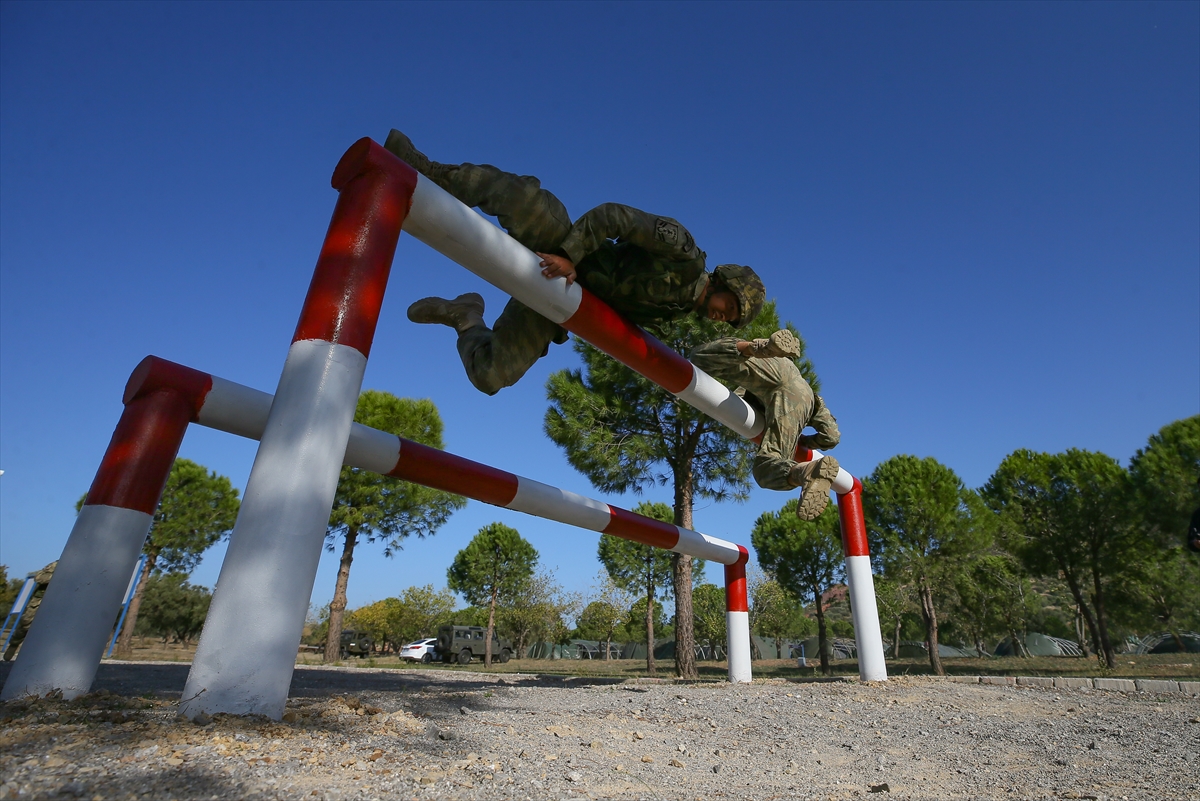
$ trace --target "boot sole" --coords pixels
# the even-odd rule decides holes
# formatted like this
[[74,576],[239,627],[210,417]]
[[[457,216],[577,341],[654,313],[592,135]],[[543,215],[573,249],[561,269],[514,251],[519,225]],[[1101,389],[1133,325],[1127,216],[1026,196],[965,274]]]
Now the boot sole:
[[822,457],[816,473],[805,486],[797,506],[797,515],[800,519],[808,521],[814,520],[824,511],[829,501],[828,493],[832,483],[840,469],[838,462],[832,457]]
[[798,358],[800,354],[799,342],[793,334],[785,329],[781,330],[771,335],[770,340],[771,344],[779,351],[780,356],[788,358]]
[[476,311],[481,317],[484,312],[484,303],[482,297],[476,293],[465,293],[452,300],[435,297],[424,298],[413,303],[408,307],[407,314],[409,320],[415,323],[428,324],[442,324],[454,327],[460,315],[458,310],[467,305],[473,307],[465,311]]

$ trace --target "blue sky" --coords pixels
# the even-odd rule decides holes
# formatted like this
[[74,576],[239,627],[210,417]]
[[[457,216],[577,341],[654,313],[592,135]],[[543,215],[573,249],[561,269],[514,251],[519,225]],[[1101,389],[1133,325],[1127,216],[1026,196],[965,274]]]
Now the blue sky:
[[[714,264],[749,263],[761,273],[783,316],[801,329],[844,437],[835,455],[857,476],[897,453],[936,457],[977,487],[1014,448],[1100,450],[1124,462],[1164,424],[1200,412],[1200,3],[687,4],[187,4],[21,3],[0,2],[0,470],[0,562],[19,575],[58,557],[120,412],[123,383],[142,356],[154,354],[273,392],[336,196],[328,182],[340,154],[356,139],[402,129],[435,160],[488,162],[542,179],[576,217],[601,202],[621,202],[683,221]],[[597,498],[542,432],[546,377],[579,362],[569,346],[555,348],[517,385],[489,399],[467,384],[447,328],[409,324],[404,308],[422,295],[480,291],[497,314],[503,294],[406,236],[400,243],[364,386],[436,401],[451,452]],[[413,584],[443,585],[449,561],[480,527],[496,520],[517,527],[568,588],[585,588],[597,573],[596,535],[473,502],[431,539],[411,541],[395,559],[360,545],[349,585],[352,607],[395,594]],[[244,487],[257,444],[194,427],[180,451]],[[748,503],[697,506],[697,529],[747,545],[755,517],[783,505],[788,495],[755,489]],[[331,598],[336,559],[323,558],[312,601]],[[193,580],[212,586],[225,550],[211,550]],[[640,498],[606,498],[631,508]]]

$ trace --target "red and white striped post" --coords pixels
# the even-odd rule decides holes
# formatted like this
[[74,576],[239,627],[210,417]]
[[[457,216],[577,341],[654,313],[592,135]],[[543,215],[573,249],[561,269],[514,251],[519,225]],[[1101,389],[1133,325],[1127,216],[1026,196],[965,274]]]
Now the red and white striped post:
[[168,376],[152,376],[136,369],[126,387],[123,411],[43,599],[0,696],[4,700],[59,691],[69,699],[88,692],[120,609],[132,565],[136,563],[188,423],[193,420],[207,390],[202,375],[183,368]]
[[[680,398],[743,436],[753,439],[760,436],[764,425],[751,406],[719,382],[645,332],[633,325],[577,283],[568,286],[564,278],[548,281],[541,275],[540,258],[426,178],[420,175],[413,197],[413,207],[404,225],[405,231]],[[843,542],[846,549],[848,582],[858,642],[860,677],[864,680],[887,680],[865,533],[848,532],[843,515]],[[856,519],[861,524],[861,488],[854,494],[855,478],[843,469],[833,484],[839,496],[839,509],[857,503],[860,510]]]
[[752,677],[751,662],[751,646],[749,620],[749,608],[745,567],[749,557],[748,552],[744,547],[738,546],[740,553],[736,561],[725,565],[726,598],[727,606],[727,648],[729,681],[734,682],[749,683]]
[[416,180],[416,172],[369,139],[361,139],[346,152],[333,172],[332,185],[340,193],[276,392],[183,696],[180,713],[191,718],[206,713],[262,714],[277,720],[282,716],[344,453],[395,249]]

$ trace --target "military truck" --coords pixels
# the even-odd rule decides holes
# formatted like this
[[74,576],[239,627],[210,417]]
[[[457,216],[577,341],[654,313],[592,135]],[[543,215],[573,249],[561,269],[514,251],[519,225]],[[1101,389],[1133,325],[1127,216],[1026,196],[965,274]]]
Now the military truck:
[[351,629],[344,629],[341,634],[340,647],[341,657],[345,658],[354,655],[365,658],[371,654],[373,649],[373,639],[368,633]]
[[[485,659],[486,628],[477,626],[442,625],[438,631],[436,650],[444,662],[457,662],[461,665],[468,665],[474,658]],[[511,641],[507,639],[499,639],[493,631],[492,642],[492,657],[504,664],[512,657],[513,649]]]

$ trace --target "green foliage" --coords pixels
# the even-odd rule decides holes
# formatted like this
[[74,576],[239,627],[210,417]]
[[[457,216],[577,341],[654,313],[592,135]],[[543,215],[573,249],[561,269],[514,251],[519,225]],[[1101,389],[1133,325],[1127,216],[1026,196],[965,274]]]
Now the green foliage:
[[20,590],[24,583],[24,577],[9,579],[7,576],[7,566],[0,564],[0,614],[7,616],[12,607]]
[[1192,513],[1200,504],[1200,414],[1170,423],[1150,438],[1146,448],[1139,450],[1132,459],[1129,470],[1141,515],[1149,532],[1164,546],[1182,543]]
[[574,635],[580,639],[608,642],[612,640],[622,625],[627,615],[626,611],[613,606],[607,602],[597,600],[590,603],[585,607],[578,620]]
[[[623,622],[625,631],[629,640],[647,642],[649,635],[646,618],[647,606],[647,598],[643,597],[636,600],[627,612]],[[656,600],[653,607],[653,617],[654,635],[656,639],[668,636],[664,606]]]
[[775,640],[777,651],[781,649],[783,640],[796,638],[808,635],[815,631],[816,622],[805,616],[803,607],[793,594],[788,593],[775,578],[754,582],[750,595],[750,607],[749,614],[751,631],[759,636]]
[[[337,541],[351,532],[365,537],[367,542],[383,542],[385,557],[402,548],[402,541],[410,535],[424,537],[433,534],[455,510],[465,505],[466,500],[460,496],[374,473],[360,468],[342,467],[326,538],[327,549],[333,551]],[[438,449],[443,449],[443,424],[436,406],[429,399],[400,398],[386,392],[367,390],[358,398],[355,419],[358,423]]]
[[938,650],[938,605],[947,598],[957,571],[969,558],[990,545],[991,520],[975,492],[967,489],[951,469],[930,458],[900,455],[881,463],[864,484],[863,495],[864,509],[872,549],[883,566],[885,575],[913,583],[929,646],[929,658],[935,674],[944,675]]
[[[170,638],[185,643],[198,634],[203,626],[211,599],[211,592],[206,588],[187,584],[187,575],[181,572],[150,576],[147,580],[139,617],[136,624],[138,633],[156,635],[165,641]],[[247,637],[254,637],[254,631],[247,631]]]
[[771,574],[783,589],[795,599],[814,603],[820,599],[820,595],[842,580],[844,569],[844,557],[841,544],[840,526],[836,507],[830,504],[815,521],[803,521],[796,515],[797,499],[791,499],[777,512],[766,512],[757,519],[751,534],[751,542],[758,555],[760,564]]
[[472,605],[487,605],[494,601],[509,602],[524,588],[533,575],[539,554],[516,530],[501,523],[493,523],[482,528],[466,547],[457,554],[447,574],[449,588],[460,594]]
[[388,598],[348,613],[343,627],[369,632],[377,643],[396,651],[405,644],[421,638],[436,636],[438,626],[452,621],[457,597],[448,589],[437,590],[431,585],[408,587],[400,597]]
[[[598,546],[598,556],[608,575],[617,586],[631,593],[650,594],[657,598],[669,598],[671,594],[670,581],[672,573],[671,553],[662,549],[609,535],[602,535]],[[669,523],[673,516],[671,509],[663,503],[642,502],[633,510],[641,515]]]
[[[586,369],[552,373],[546,388],[551,405],[545,416],[545,430],[550,439],[565,450],[569,462],[603,492],[640,492],[652,486],[673,484],[677,497],[688,486],[688,513],[693,497],[744,500],[747,496],[752,452],[747,441],[580,339],[573,345],[582,358]],[[730,333],[728,325],[691,317],[662,327],[659,338],[671,349],[685,354],[694,347]],[[738,335],[748,338],[767,335],[780,327],[773,302],[766,305],[752,326]],[[811,383],[817,381],[810,362],[801,359],[801,368]],[[682,511],[677,502],[673,522],[682,524]]]
[[516,653],[524,653],[527,646],[537,642],[547,642],[565,644],[570,638],[571,632],[565,620],[577,612],[581,599],[575,594],[565,592],[549,573],[539,571],[523,584],[520,592],[510,599],[497,613],[497,625],[502,634],[511,639]]
[[[226,476],[221,476],[188,459],[176,458],[171,469],[143,549],[149,558],[150,569],[157,573],[190,573],[199,563],[204,552],[232,530],[239,511],[238,491]],[[80,510],[86,500],[86,493],[76,504],[76,512]]]
[[1011,549],[1020,557],[1026,568],[1036,575],[1062,573],[1088,625],[1092,637],[1110,670],[1115,664],[1115,653],[1108,630],[1110,617],[1107,605],[1114,585],[1138,560],[1143,545],[1135,534],[1135,510],[1131,479],[1115,460],[1103,454],[1073,449],[1054,455],[1021,450],[1007,456],[982,490],[986,502],[1001,514],[1001,525]]
[[724,647],[727,641],[725,590],[713,584],[706,583],[696,587],[693,592],[693,601],[695,636],[698,643],[704,643],[711,647],[717,646]]

